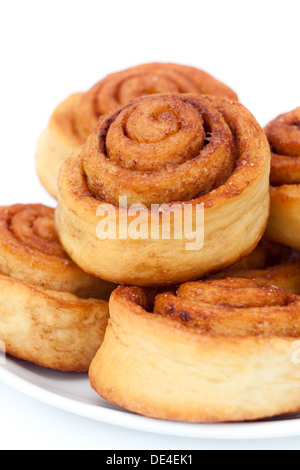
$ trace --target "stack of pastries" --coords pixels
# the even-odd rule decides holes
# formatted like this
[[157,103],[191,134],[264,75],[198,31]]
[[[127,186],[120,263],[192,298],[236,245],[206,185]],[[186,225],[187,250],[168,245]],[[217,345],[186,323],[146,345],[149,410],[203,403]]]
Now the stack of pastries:
[[9,354],[45,367],[63,371],[89,372],[91,387],[103,398],[128,410],[153,418],[192,422],[215,422],[255,420],[300,411],[300,370],[298,356],[300,334],[300,109],[281,115],[263,129],[230,88],[201,70],[184,65],[156,63],[141,65],[107,76],[86,92],[72,95],[56,108],[38,143],[37,152],[37,172],[44,187],[57,201],[56,210],[40,205],[20,205],[0,208],[0,291],[1,299],[0,336]]

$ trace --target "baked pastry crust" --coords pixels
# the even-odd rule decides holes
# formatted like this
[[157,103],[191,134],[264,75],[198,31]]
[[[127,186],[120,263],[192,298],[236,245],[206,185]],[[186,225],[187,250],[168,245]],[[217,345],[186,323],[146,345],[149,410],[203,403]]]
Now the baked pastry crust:
[[[266,227],[269,210],[269,191],[270,149],[264,133],[250,112],[239,103],[225,99],[199,95],[164,94],[140,99],[115,112],[102,117],[79,154],[70,158],[63,164],[59,178],[59,196],[56,214],[56,224],[61,242],[72,259],[85,271],[111,282],[143,286],[156,286],[173,285],[190,280],[194,280],[221,270],[238,261],[252,251],[262,237]],[[187,250],[187,243],[191,242],[190,233],[183,233],[181,237],[175,237],[175,222],[171,220],[170,238],[165,239],[161,232],[163,215],[173,213],[175,218],[184,218],[184,211],[189,207],[195,223],[196,213],[200,206],[204,208],[204,246],[194,250]],[[135,218],[130,210],[131,205],[143,203],[143,208],[139,213],[141,224],[152,228],[159,236],[155,240],[148,233],[143,237],[130,237],[130,227]],[[98,216],[110,208],[120,232],[101,238],[97,229],[99,222],[106,218]],[[126,208],[118,204],[119,195],[125,196],[130,207]],[[153,204],[159,206],[157,219],[154,217]]]
[[48,126],[43,132],[38,140],[36,152],[36,171],[43,186],[52,197],[57,198],[57,179],[60,168],[65,158],[71,155],[76,151],[78,151],[84,142],[78,135],[74,129],[74,119],[75,111],[83,94],[79,93],[70,96],[56,108],[50,119]]
[[45,206],[27,204],[0,208],[0,340],[4,342],[7,353],[24,360],[49,368],[64,371],[74,371],[83,372],[87,371],[91,361],[102,342],[108,319],[108,298],[114,287],[85,273],[72,262],[59,243],[54,225],[54,210]]
[[153,418],[193,422],[219,422],[255,420],[300,411],[300,370],[294,356],[300,333],[299,324],[300,298],[275,287],[262,287],[251,280],[229,278],[224,280],[188,283],[181,286],[177,292],[156,293],[149,289],[134,287],[119,287],[112,295],[110,301],[110,320],[103,344],[92,362],[89,373],[91,385],[101,396],[110,402],[134,412]]
[[266,236],[271,240],[291,247],[300,252],[300,107],[293,111],[279,116],[266,127],[265,131],[270,143],[272,152],[271,181],[270,195],[271,197],[271,208],[269,224],[267,230]]
[[241,278],[252,279],[262,286],[276,286],[281,288],[290,293],[300,295],[300,254],[292,249],[269,241],[264,238],[253,252],[236,264],[211,277],[211,279],[223,279],[228,277],[235,278]]
[[137,66],[126,70],[109,75],[92,87],[88,92],[73,94],[58,106],[51,117],[48,127],[43,133],[38,143],[37,150],[37,172],[44,187],[53,197],[57,199],[57,178],[59,169],[63,161],[73,153],[78,151],[97,124],[99,117],[143,95],[165,92],[196,93],[210,94],[216,96],[237,100],[237,95],[228,87],[205,72],[196,68],[183,65],[162,63],[152,63]]

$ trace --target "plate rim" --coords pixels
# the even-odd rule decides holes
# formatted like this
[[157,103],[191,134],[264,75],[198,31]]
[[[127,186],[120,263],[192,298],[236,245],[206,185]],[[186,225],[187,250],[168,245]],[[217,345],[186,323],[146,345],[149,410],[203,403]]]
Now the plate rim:
[[[61,395],[25,379],[1,364],[0,369],[0,381],[15,390],[39,402],[63,411],[95,421],[125,429],[182,438],[225,440],[257,440],[298,437],[300,436],[300,418],[241,423],[185,423],[149,418],[134,413],[130,413],[126,410],[103,407],[88,403],[80,402],[75,399]],[[26,370],[26,363],[22,363],[21,367]],[[14,362],[13,359],[7,358],[6,361]]]

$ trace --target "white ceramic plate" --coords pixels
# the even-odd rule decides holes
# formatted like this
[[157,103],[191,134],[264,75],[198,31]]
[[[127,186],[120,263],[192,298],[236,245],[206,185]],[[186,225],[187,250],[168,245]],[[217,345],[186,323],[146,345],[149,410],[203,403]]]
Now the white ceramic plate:
[[15,389],[35,399],[52,406],[93,420],[134,430],[138,430],[153,433],[185,437],[217,439],[255,439],[300,436],[300,416],[290,416],[272,420],[250,423],[216,424],[196,424],[180,423],[150,419],[131,413],[110,404],[101,398],[91,389],[87,375],[81,374],[68,374],[55,372],[7,357],[5,365],[0,365],[0,380]]

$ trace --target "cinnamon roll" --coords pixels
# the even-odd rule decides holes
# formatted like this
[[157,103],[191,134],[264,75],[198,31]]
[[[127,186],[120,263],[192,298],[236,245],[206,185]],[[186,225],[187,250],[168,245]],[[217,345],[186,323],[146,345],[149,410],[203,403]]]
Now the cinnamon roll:
[[138,66],[109,75],[94,86],[87,93],[78,93],[70,96],[55,109],[48,126],[40,138],[37,149],[37,171],[43,185],[51,195],[57,198],[57,178],[59,169],[64,159],[77,151],[85,142],[87,138],[97,124],[99,117],[113,110],[118,108],[143,95],[172,92],[183,93],[195,93],[208,94],[237,100],[237,95],[228,87],[205,72],[196,68],[183,65],[160,63],[152,63]]
[[211,279],[223,279],[228,277],[252,279],[262,286],[276,286],[294,294],[300,295],[300,253],[290,248],[274,243],[270,242],[264,238],[253,252],[236,264],[211,277]]
[[56,215],[56,224],[61,242],[70,256],[83,270],[110,282],[143,286],[164,286],[197,279],[230,266],[251,252],[260,240],[266,227],[269,210],[270,149],[264,132],[250,112],[238,102],[201,95],[163,94],[143,98],[102,117],[78,155],[72,156],[64,163],[59,176],[59,197]]
[[271,240],[291,247],[300,252],[300,107],[293,111],[282,115],[277,118],[268,125],[265,130],[267,136],[272,150],[271,181],[271,207],[270,218],[266,236]]
[[110,321],[103,344],[92,362],[89,374],[92,387],[106,400],[125,409],[153,418],[193,422],[220,422],[253,420],[300,411],[300,375],[299,356],[300,318],[300,298],[277,287],[262,287],[251,279],[229,279],[188,283],[181,285],[177,292],[156,293],[151,289],[135,287],[120,287],[112,294],[110,302]]
[[64,371],[87,371],[91,361],[102,342],[108,319],[108,298],[114,286],[91,276],[85,273],[72,262],[59,243],[54,225],[54,210],[42,205],[16,205],[0,209],[0,340],[5,343],[6,353],[16,357],[49,368]]

